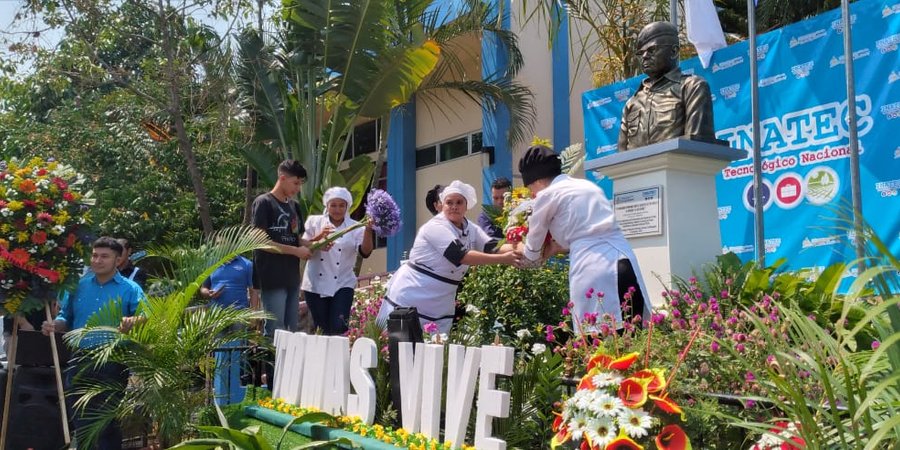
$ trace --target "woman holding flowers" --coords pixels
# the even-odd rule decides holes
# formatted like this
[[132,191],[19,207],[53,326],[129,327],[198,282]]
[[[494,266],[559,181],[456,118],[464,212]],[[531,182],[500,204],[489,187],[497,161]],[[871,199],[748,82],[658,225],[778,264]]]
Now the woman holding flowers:
[[[572,178],[561,173],[561,161],[553,150],[544,145],[530,147],[518,164],[524,183],[535,195],[531,214],[528,218],[528,233],[524,241],[524,256],[532,263],[560,252],[569,252],[571,260],[569,275],[570,298],[574,305],[572,312],[575,330],[580,330],[583,323],[602,323],[602,316],[608,314],[620,328],[623,320],[621,302],[631,299],[630,311],[633,316],[640,316],[644,321],[649,320],[650,305],[637,263],[637,259],[615,220],[613,209],[602,190],[590,181]],[[544,246],[548,233],[552,238],[548,245]]]
[[497,253],[497,240],[491,238],[478,226],[469,222],[464,213],[478,204],[475,189],[470,185],[454,179],[440,194],[442,211],[423,225],[418,231],[407,262],[399,268],[390,281],[377,320],[380,326],[385,327],[389,315],[396,307],[416,307],[422,325],[432,322],[437,324],[439,333],[449,333],[453,320],[457,287],[470,266],[492,264],[517,265],[521,254],[513,250]]
[[375,247],[371,221],[361,228],[349,215],[353,202],[351,193],[345,187],[332,187],[323,193],[324,214],[310,216],[306,222],[304,239],[310,240],[322,234],[338,233],[349,228],[353,228],[326,246],[314,251],[307,264],[303,278],[301,288],[316,326],[326,335],[339,335],[347,332],[347,325],[357,280],[354,270],[357,255],[367,258]]

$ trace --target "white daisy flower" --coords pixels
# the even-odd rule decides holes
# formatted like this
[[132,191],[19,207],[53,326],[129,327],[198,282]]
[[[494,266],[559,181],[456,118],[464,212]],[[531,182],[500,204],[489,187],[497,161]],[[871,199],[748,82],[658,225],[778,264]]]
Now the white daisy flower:
[[588,418],[584,413],[575,413],[568,423],[568,427],[572,435],[572,439],[576,440],[580,440],[586,430],[586,425]]
[[631,438],[641,438],[648,435],[649,429],[652,425],[653,419],[643,409],[625,409],[619,416],[619,424]]
[[528,337],[531,337],[531,332],[527,329],[521,329],[516,331],[516,336],[520,339],[524,339]]
[[591,406],[591,410],[601,416],[616,417],[620,415],[625,409],[624,405],[619,398],[603,393],[597,399]]
[[546,344],[536,343],[532,345],[531,351],[534,355],[538,355],[543,354],[546,350]]
[[591,440],[591,443],[600,448],[604,448],[617,437],[618,431],[611,417],[592,417],[587,421],[586,425],[587,431],[584,433],[589,436]]
[[595,386],[599,388],[602,387],[614,386],[618,385],[622,382],[623,378],[622,377],[611,372],[600,372],[592,378],[592,381]]

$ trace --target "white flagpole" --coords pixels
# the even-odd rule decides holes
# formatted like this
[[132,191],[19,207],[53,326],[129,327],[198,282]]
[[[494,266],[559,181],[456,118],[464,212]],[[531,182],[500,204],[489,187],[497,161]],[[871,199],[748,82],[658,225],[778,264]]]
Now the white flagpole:
[[751,125],[753,165],[754,200],[755,222],[754,220],[756,262],[761,267],[765,267],[765,241],[762,193],[762,172],[760,138],[760,123],[757,54],[755,0],[747,0],[750,68],[751,110]]
[[865,250],[863,237],[861,187],[859,161],[859,150],[855,86],[854,65],[851,30],[851,17],[848,0],[842,0],[841,5],[846,81],[846,86],[848,106],[848,122],[850,157],[850,173],[851,193],[855,238],[854,245],[857,259],[860,260],[858,268],[860,273],[864,270],[865,266],[861,259],[865,256]]
[[676,28],[678,28],[678,0],[670,0],[670,22],[675,25]]

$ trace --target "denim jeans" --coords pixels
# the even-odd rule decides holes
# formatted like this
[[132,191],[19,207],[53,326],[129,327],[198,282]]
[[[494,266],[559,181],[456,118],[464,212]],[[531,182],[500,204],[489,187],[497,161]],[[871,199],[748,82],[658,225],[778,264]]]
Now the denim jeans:
[[304,291],[304,296],[315,324],[321,330],[324,335],[343,335],[347,330],[347,323],[349,319],[350,311],[353,300],[354,292],[352,288],[340,288],[332,297],[325,297],[308,291]]
[[282,329],[293,332],[298,330],[299,308],[299,296],[300,290],[299,286],[288,288],[283,288],[265,289],[261,290],[261,299],[266,312],[275,318],[266,319],[265,326],[265,334],[271,339],[273,339],[275,330]]

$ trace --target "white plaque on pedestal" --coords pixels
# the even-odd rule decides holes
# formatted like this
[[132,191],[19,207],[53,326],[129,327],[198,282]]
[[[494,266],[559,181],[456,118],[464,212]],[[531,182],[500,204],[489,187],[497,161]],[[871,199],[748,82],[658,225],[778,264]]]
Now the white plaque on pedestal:
[[624,192],[616,192],[614,196],[614,204],[616,220],[626,239],[627,238],[663,235],[662,186],[656,186]]

